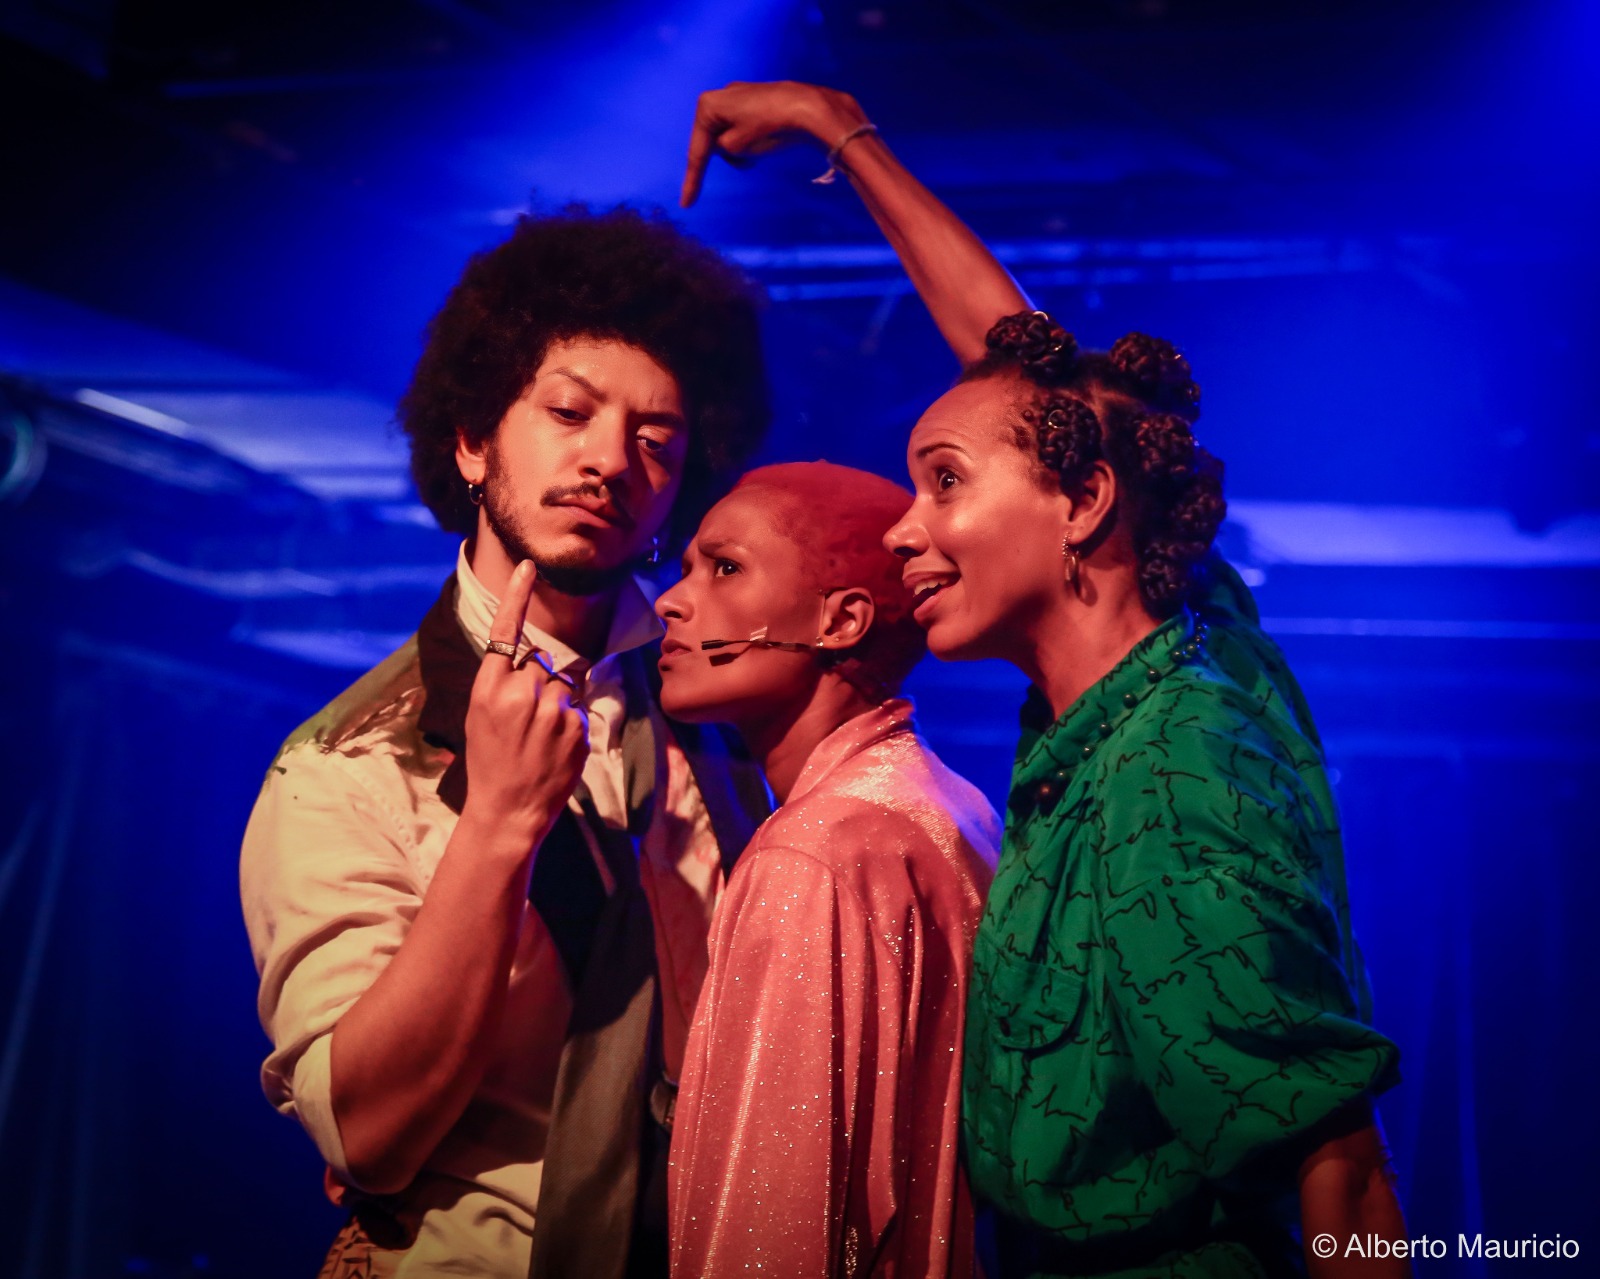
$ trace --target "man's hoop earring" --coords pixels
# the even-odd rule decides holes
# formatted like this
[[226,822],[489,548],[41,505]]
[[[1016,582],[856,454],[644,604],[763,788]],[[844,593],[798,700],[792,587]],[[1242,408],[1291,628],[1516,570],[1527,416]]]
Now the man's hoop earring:
[[1080,556],[1078,551],[1072,544],[1069,538],[1064,536],[1062,546],[1062,553],[1065,564],[1065,582],[1075,593],[1079,590],[1080,568]]
[[480,484],[469,482],[467,486],[467,492],[470,502],[475,506],[481,506],[484,499],[484,487]]
[[650,568],[658,567],[662,560],[661,540],[659,536],[653,536],[651,542],[650,549],[644,559],[644,564]]

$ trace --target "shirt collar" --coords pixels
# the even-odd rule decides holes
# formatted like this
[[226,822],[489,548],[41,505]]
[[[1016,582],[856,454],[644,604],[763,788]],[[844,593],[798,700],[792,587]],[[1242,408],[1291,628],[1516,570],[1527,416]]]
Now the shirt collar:
[[[652,599],[638,578],[630,577],[624,580],[618,591],[611,623],[600,661],[654,642],[661,637],[664,627],[654,612]],[[469,563],[466,543],[458,550],[456,613],[462,627],[479,656],[486,650],[490,629],[499,601],[476,576]],[[564,672],[577,665],[587,670],[591,664],[568,645],[526,621],[523,628],[524,641],[549,653],[555,671]]]
[[[1102,679],[1082,694],[1060,717],[1050,722],[1048,701],[1036,686],[1031,688],[1021,714],[1022,733],[1013,774],[1013,790],[1024,785],[1043,785],[1058,798],[1076,767],[1095,754],[1098,747],[1170,673],[1198,655],[1204,634],[1197,635],[1197,620],[1185,611],[1165,621],[1133,647]],[[1052,794],[1041,796],[1047,803]]]
[[808,758],[791,790],[786,802],[791,803],[818,785],[827,774],[851,757],[877,744],[890,735],[905,731],[914,731],[912,701],[894,697],[854,717],[835,729],[818,744]]

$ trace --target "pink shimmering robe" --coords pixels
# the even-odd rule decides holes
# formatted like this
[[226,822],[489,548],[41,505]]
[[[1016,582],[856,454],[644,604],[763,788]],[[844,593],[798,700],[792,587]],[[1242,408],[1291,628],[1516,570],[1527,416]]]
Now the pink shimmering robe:
[[714,919],[710,967],[689,1037],[671,1147],[670,1208],[673,1278],[761,1274],[793,1279],[828,1276],[970,1276],[973,1220],[958,1149],[962,1033],[972,943],[1001,835],[995,814],[976,788],[944,767],[915,733],[910,702],[895,699],[843,725],[816,747],[785,805],[765,823],[741,858]]

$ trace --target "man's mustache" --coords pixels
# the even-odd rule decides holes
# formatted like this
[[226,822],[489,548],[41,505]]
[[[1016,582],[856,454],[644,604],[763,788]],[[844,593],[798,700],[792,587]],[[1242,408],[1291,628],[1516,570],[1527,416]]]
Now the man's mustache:
[[623,523],[631,526],[636,522],[632,514],[614,492],[609,485],[594,485],[581,484],[570,486],[549,488],[543,493],[540,500],[542,505],[549,506],[564,505],[577,499],[606,507],[615,512]]

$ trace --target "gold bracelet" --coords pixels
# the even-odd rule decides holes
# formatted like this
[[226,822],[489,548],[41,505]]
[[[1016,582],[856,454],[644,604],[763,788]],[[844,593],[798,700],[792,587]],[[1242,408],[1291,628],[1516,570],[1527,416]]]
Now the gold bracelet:
[[879,133],[878,127],[871,123],[864,123],[844,135],[829,151],[827,155],[828,169],[821,175],[812,179],[813,184],[832,184],[841,170],[840,161],[841,153],[850,142],[861,136]]

